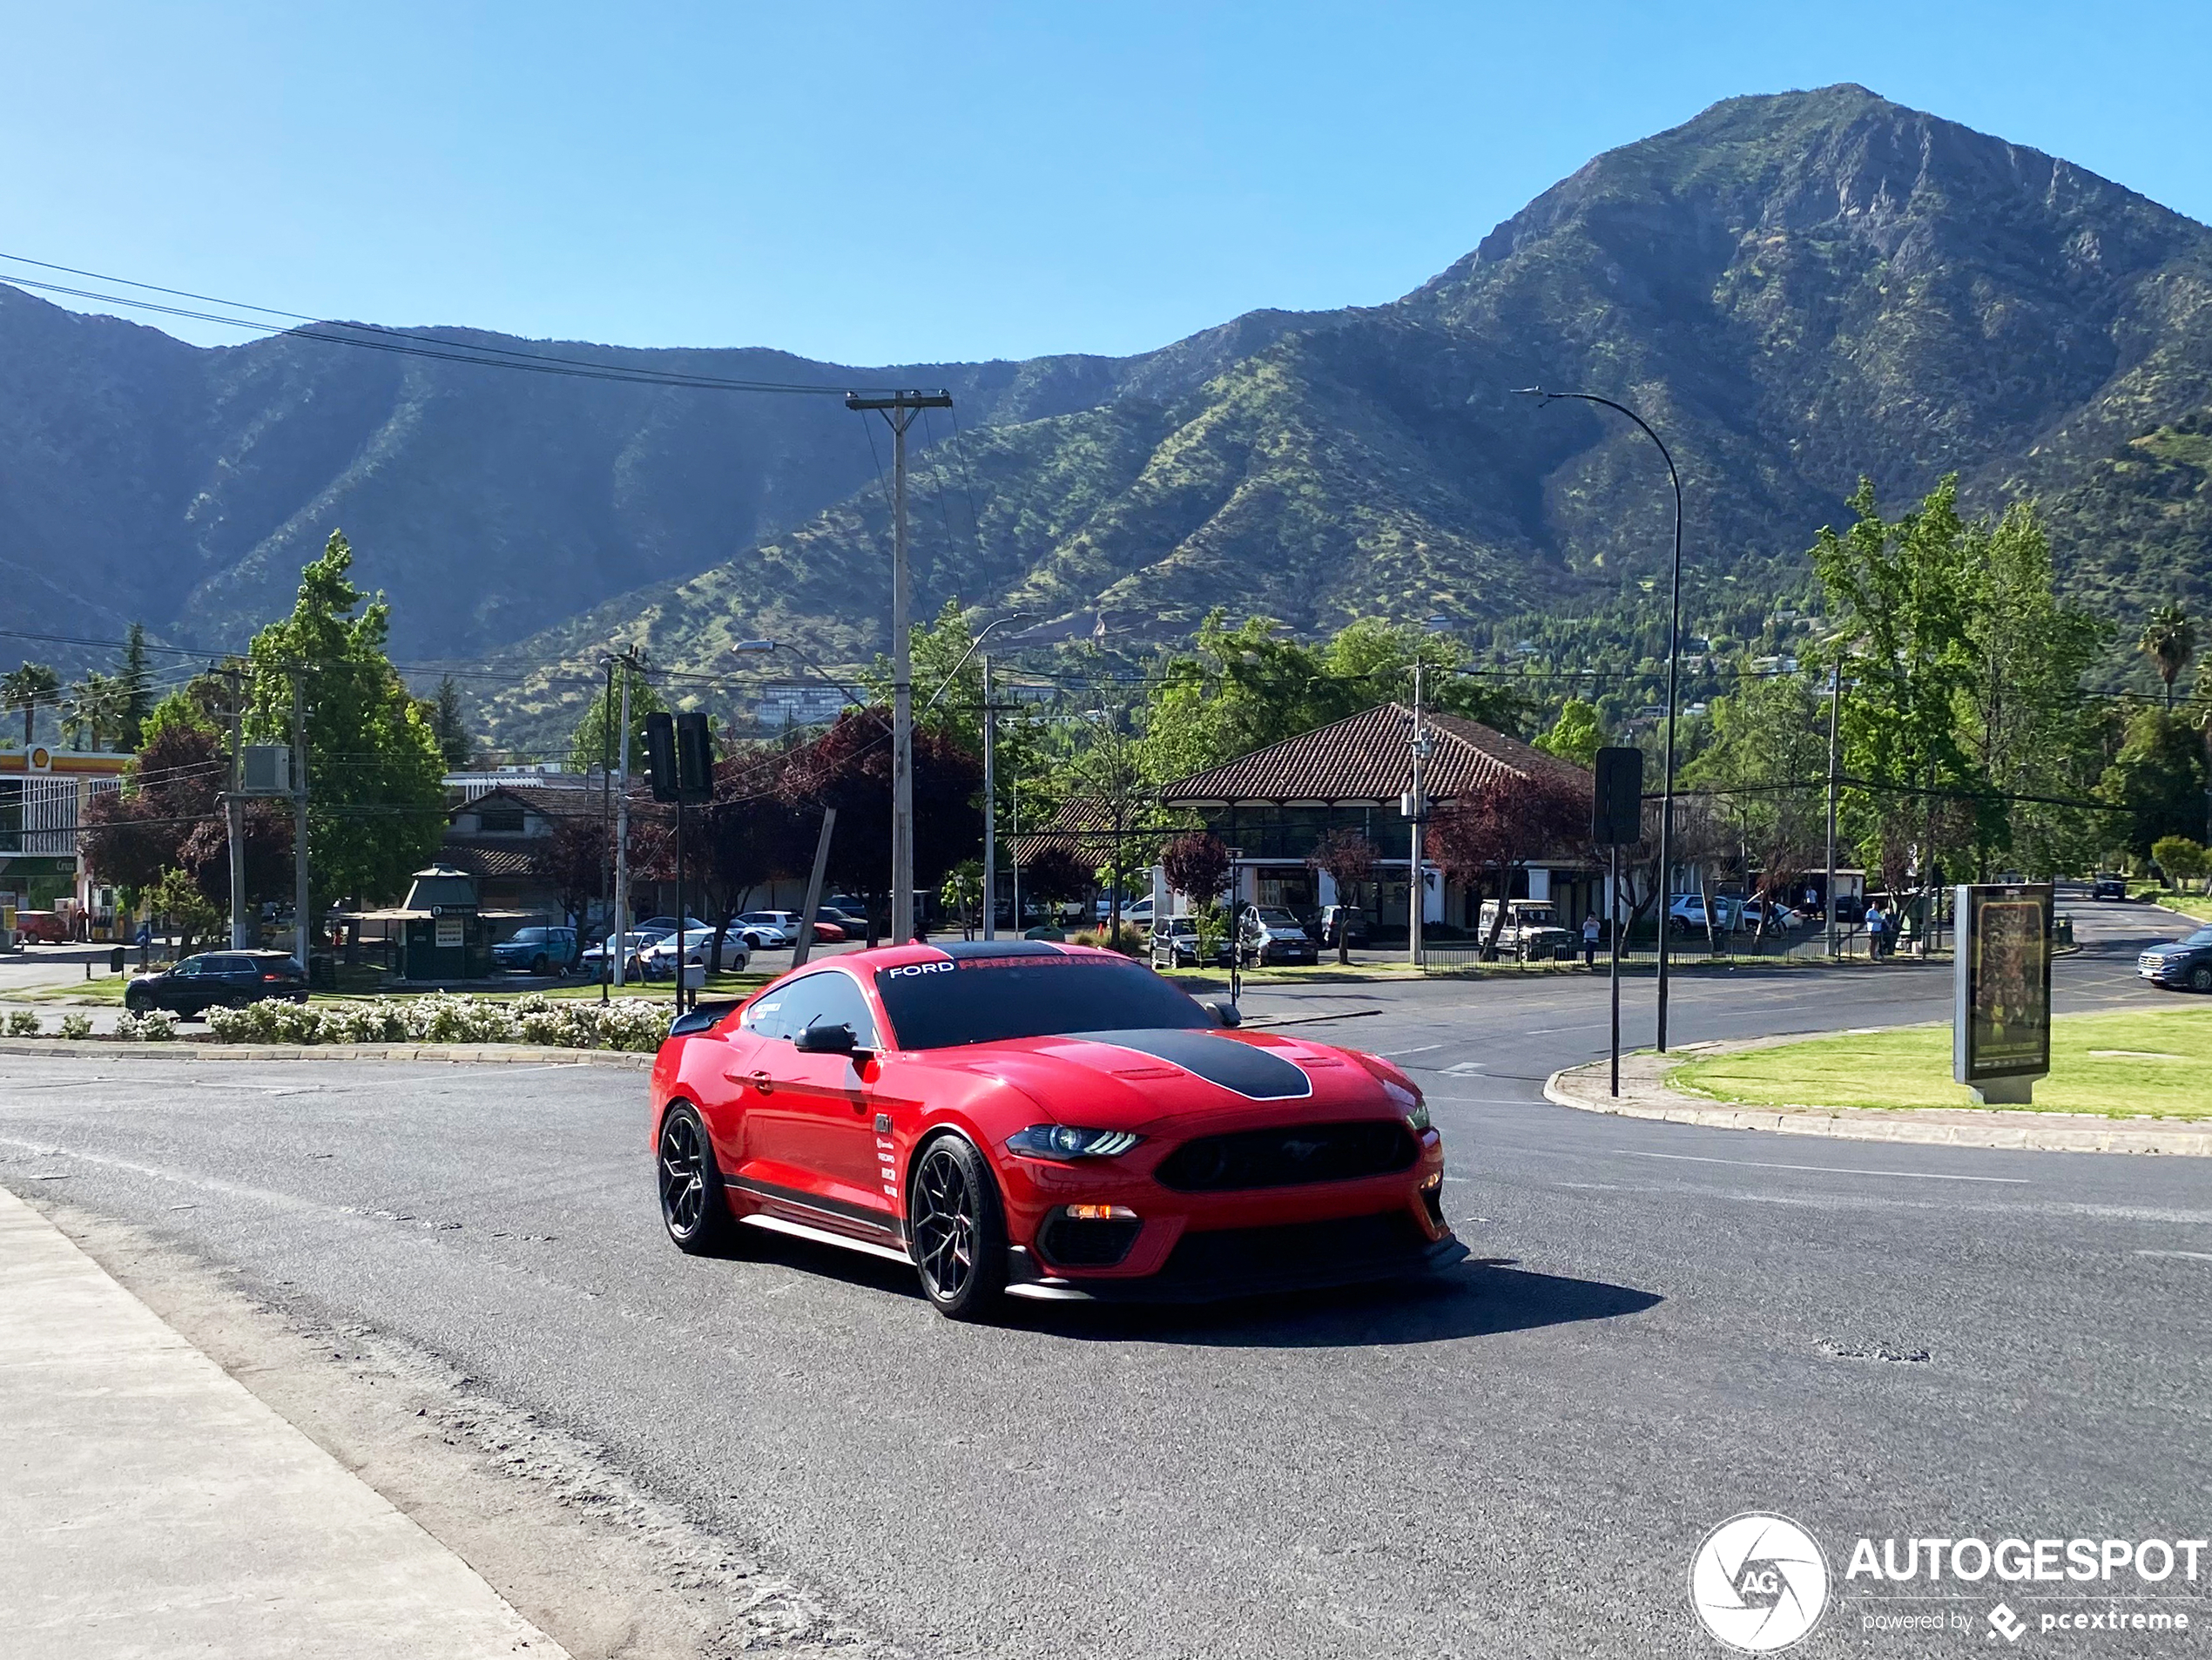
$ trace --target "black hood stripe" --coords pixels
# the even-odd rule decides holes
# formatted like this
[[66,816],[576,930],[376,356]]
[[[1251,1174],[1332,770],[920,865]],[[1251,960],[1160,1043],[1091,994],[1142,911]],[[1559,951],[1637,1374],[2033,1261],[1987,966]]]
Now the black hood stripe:
[[1300,1068],[1277,1055],[1251,1044],[1197,1029],[1145,1029],[1072,1033],[1068,1036],[1133,1050],[1168,1063],[1249,1099],[1267,1100],[1306,1097],[1312,1094],[1312,1080]]

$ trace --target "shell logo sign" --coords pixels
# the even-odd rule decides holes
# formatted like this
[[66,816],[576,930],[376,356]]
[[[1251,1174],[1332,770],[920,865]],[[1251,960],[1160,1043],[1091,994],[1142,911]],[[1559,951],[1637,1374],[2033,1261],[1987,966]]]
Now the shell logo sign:
[[33,773],[48,773],[51,771],[52,754],[50,749],[42,745],[30,748],[27,757],[27,771]]

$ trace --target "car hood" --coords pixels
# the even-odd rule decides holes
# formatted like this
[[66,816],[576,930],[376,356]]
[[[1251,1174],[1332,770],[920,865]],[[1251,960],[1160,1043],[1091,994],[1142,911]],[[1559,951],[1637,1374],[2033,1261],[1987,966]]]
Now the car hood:
[[1059,1122],[1152,1135],[1192,1131],[1196,1120],[1213,1128],[1398,1115],[1401,1111],[1374,1073],[1347,1051],[1263,1034],[1232,1035],[1211,1029],[1149,1029],[1049,1036],[914,1056],[920,1064],[984,1075],[1015,1088]]

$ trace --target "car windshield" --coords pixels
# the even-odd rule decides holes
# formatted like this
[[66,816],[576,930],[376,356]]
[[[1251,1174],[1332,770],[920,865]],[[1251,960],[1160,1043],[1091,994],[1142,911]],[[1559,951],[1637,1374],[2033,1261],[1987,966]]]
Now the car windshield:
[[2212,926],[2198,929],[2180,942],[2191,947],[2212,945]]
[[1258,911],[1258,918],[1261,923],[1271,928],[1298,928],[1300,925],[1295,915],[1285,909],[1271,908]]
[[1213,1023],[1197,1002],[1143,967],[1116,957],[1049,954],[968,957],[942,963],[905,964],[875,971],[874,981],[900,1048],[925,1049],[1076,1032],[1155,1029],[1202,1029]]

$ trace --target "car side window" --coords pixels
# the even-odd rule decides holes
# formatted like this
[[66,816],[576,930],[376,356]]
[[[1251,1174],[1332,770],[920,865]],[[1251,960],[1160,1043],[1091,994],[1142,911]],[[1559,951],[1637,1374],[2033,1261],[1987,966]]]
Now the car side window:
[[865,997],[854,982],[844,973],[833,971],[809,977],[807,983],[823,982],[814,1018],[823,1023],[848,1025],[853,1032],[858,1047],[871,1049],[878,1047],[875,1022]]
[[214,957],[208,960],[208,965],[202,972],[227,976],[234,976],[251,972],[253,966],[250,959],[233,955]]
[[791,982],[749,1009],[742,1025],[763,1036],[792,1039],[813,1022],[851,1024],[860,1047],[876,1047],[875,1025],[865,1000],[850,977],[836,970],[826,970]]
[[177,964],[172,972],[179,977],[196,977],[203,972],[207,961],[205,956],[192,956]]

